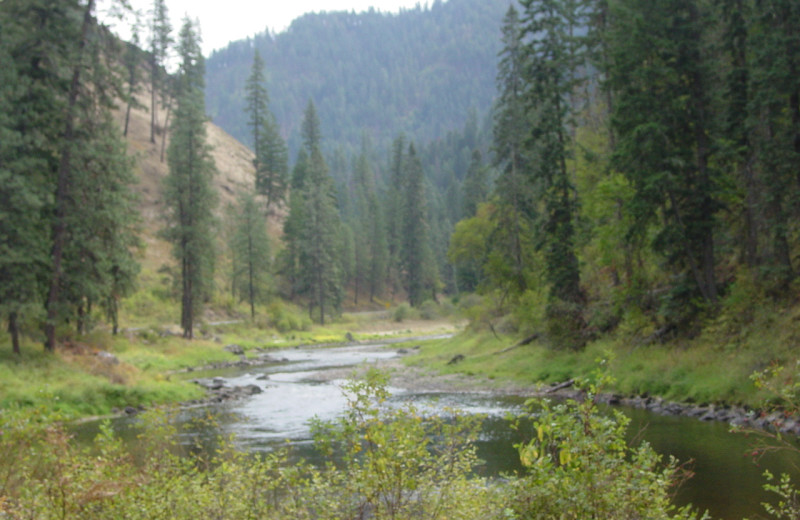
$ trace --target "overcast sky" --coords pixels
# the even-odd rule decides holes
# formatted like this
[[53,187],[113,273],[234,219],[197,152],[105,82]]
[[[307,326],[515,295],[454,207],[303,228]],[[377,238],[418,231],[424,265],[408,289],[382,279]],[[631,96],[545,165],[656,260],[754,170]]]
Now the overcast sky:
[[[403,8],[412,8],[419,4],[424,6],[428,2],[417,0],[165,0],[172,22],[174,34],[177,34],[185,15],[199,20],[203,41],[203,49],[206,56],[213,50],[226,46],[228,42],[245,38],[269,29],[274,32],[281,32],[289,26],[292,20],[308,12],[333,11],[349,11],[362,12],[372,7],[382,12],[396,12]],[[152,8],[153,0],[130,0],[131,7],[143,13],[146,21],[148,11]],[[108,9],[113,0],[102,0],[98,5],[98,13],[100,18],[112,24]],[[121,36],[127,38],[126,31],[122,29],[117,29]],[[132,21],[128,20],[121,25],[130,25]]]

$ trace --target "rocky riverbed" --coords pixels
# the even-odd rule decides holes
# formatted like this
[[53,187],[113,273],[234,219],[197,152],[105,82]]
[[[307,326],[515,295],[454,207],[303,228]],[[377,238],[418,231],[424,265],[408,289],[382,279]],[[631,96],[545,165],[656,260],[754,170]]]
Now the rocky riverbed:
[[[391,387],[424,392],[477,393],[563,399],[583,399],[586,395],[569,381],[548,385],[522,385],[511,382],[504,382],[460,374],[440,374],[435,371],[405,364],[401,358],[412,353],[415,349],[398,349],[398,357],[380,361],[368,366],[384,370],[389,374]],[[700,404],[669,401],[656,396],[626,396],[610,393],[598,395],[598,401],[609,405],[645,409],[655,414],[687,416],[702,421],[719,421],[743,428],[751,428],[800,435],[800,420],[779,411],[770,412],[723,404],[713,403]],[[192,381],[206,389],[207,398],[183,404],[194,406],[242,399],[262,392],[260,385],[228,386],[223,378],[200,378]],[[185,370],[186,372],[232,368],[242,368],[281,364],[288,362],[277,351],[257,351],[255,356],[246,357],[243,350],[236,345],[229,345],[223,348],[239,359]],[[352,367],[337,369],[327,369],[315,373],[308,378],[320,382],[350,378],[355,371]],[[375,347],[383,350],[388,347]]]

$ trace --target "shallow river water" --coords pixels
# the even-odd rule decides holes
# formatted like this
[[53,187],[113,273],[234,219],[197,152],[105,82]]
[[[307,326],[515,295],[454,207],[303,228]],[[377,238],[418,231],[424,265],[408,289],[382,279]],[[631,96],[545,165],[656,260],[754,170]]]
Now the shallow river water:
[[[228,386],[256,384],[264,391],[242,400],[212,407],[211,411],[220,413],[217,426],[198,426],[188,434],[187,442],[200,437],[211,439],[221,434],[235,434],[237,444],[247,450],[260,451],[291,444],[293,454],[313,461],[309,422],[314,417],[324,420],[335,419],[345,409],[345,400],[339,387],[343,380],[319,377],[322,371],[352,367],[365,363],[373,363],[399,356],[394,348],[377,344],[332,348],[300,348],[281,351],[276,355],[286,360],[278,365],[223,370],[201,376],[222,378]],[[774,453],[756,465],[746,455],[752,440],[742,435],[729,433],[727,424],[704,422],[686,417],[656,415],[643,410],[625,409],[632,421],[629,431],[633,438],[647,440],[662,455],[672,454],[682,461],[693,459],[695,475],[678,492],[676,501],[681,504],[689,502],[702,509],[708,509],[713,518],[732,519],[763,517],[761,502],[772,498],[761,490],[764,469],[769,469],[774,473],[788,472],[798,476],[798,458]],[[514,443],[521,440],[506,419],[508,413],[523,411],[523,397],[499,396],[486,393],[432,393],[391,387],[393,401],[398,403],[412,401],[419,406],[437,408],[451,407],[486,416],[478,449],[485,464],[477,470],[488,477],[520,469]],[[188,422],[194,417],[210,412],[208,407],[183,411],[181,418]],[[135,419],[120,419],[115,426],[121,431],[135,424]],[[90,434],[91,426],[86,426],[85,434]]]

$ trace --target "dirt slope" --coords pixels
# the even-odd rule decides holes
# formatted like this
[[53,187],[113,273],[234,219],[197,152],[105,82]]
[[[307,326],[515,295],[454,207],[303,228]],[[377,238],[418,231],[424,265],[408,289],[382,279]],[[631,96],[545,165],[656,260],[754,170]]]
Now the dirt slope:
[[[164,225],[163,181],[168,172],[166,157],[161,161],[162,140],[166,111],[158,107],[157,118],[159,126],[155,145],[150,140],[150,113],[145,109],[135,109],[131,111],[127,140],[129,153],[135,158],[135,172],[139,182],[133,187],[140,197],[140,206],[144,224],[143,237],[146,247],[142,260],[143,266],[157,270],[160,266],[170,263],[169,245],[157,237],[157,233]],[[253,154],[248,148],[209,121],[206,126],[208,144],[212,147],[212,154],[218,172],[213,181],[219,196],[219,204],[215,212],[221,217],[227,204],[235,202],[237,194],[245,190],[253,190],[254,180]],[[278,237],[286,212],[280,207],[269,219],[269,228],[273,237]],[[122,129],[124,124],[125,106],[121,102],[116,117]],[[149,108],[150,103],[149,92],[144,92],[138,101]],[[165,143],[169,145],[169,134]]]

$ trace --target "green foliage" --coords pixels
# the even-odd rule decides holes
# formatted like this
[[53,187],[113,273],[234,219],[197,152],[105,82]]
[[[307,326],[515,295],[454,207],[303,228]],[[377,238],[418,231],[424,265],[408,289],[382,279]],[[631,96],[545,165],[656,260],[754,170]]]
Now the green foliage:
[[291,233],[287,238],[291,243],[289,249],[295,251],[297,268],[295,285],[307,299],[310,313],[317,307],[319,314],[319,322],[324,325],[326,313],[329,317],[339,312],[343,296],[344,231],[337,205],[335,190],[325,160],[322,155],[320,125],[313,102],[309,101],[303,122],[304,150],[307,163],[303,165],[299,161],[293,186],[299,193],[293,194],[287,225]]
[[432,300],[426,300],[419,308],[420,318],[427,320],[433,320],[438,318],[442,314],[440,310],[440,305]]
[[0,510],[6,518],[78,519],[141,519],[169,517],[177,520],[213,517],[221,520],[246,518],[325,519],[357,518],[366,514],[378,520],[429,518],[474,519],[477,511],[485,520],[517,518],[696,518],[687,509],[677,510],[669,504],[668,490],[678,473],[673,461],[665,467],[647,444],[631,449],[623,440],[627,420],[620,414],[600,415],[591,399],[551,407],[548,403],[531,417],[533,440],[518,446],[525,473],[490,483],[472,473],[477,462],[475,448],[481,417],[450,410],[439,416],[429,416],[410,404],[398,407],[388,404],[387,374],[369,370],[362,380],[353,380],[343,385],[348,406],[340,420],[312,425],[315,448],[329,457],[323,467],[313,467],[301,461],[289,463],[286,449],[266,454],[248,454],[235,449],[235,439],[221,437],[207,445],[188,447],[178,444],[180,432],[174,425],[174,412],[159,409],[142,415],[136,444],[124,444],[105,423],[90,448],[73,441],[56,417],[36,408],[24,411],[5,409],[0,416]]
[[775,478],[769,471],[765,471],[765,477],[768,482],[763,488],[779,497],[777,505],[765,503],[763,505],[767,513],[775,518],[791,520],[800,517],[800,494],[788,474],[782,474],[778,482],[775,482]]
[[404,287],[407,293],[410,306],[417,307],[423,302],[428,291],[435,290],[436,280],[436,270],[431,251],[428,211],[426,205],[424,182],[424,176],[421,163],[417,155],[413,144],[409,144],[407,155],[403,162],[404,166],[401,199],[401,222],[400,227],[402,239],[400,253],[400,265]]
[[700,518],[689,507],[678,509],[671,503],[670,489],[682,478],[681,470],[674,457],[664,466],[660,457],[646,442],[635,448],[627,444],[625,433],[629,420],[622,412],[600,413],[594,399],[599,389],[591,384],[583,402],[571,401],[554,405],[545,400],[530,401],[529,406],[536,406],[530,416],[532,423],[529,441],[518,446],[525,473],[523,477],[512,483],[511,509],[514,518],[551,518],[570,519],[601,518],[626,520],[631,518],[680,519]]
[[179,51],[181,61],[178,80],[178,103],[170,129],[172,134],[167,152],[169,173],[164,182],[168,216],[168,226],[162,233],[173,245],[173,255],[180,267],[181,299],[181,323],[186,338],[192,338],[194,322],[201,313],[203,303],[210,295],[212,287],[215,256],[215,246],[213,238],[214,221],[213,210],[217,202],[217,197],[211,186],[211,180],[216,170],[206,139],[205,124],[206,117],[203,94],[204,59],[200,51],[199,38],[191,21],[187,19],[181,29]]
[[240,298],[249,302],[251,319],[255,319],[255,303],[266,303],[270,289],[270,240],[267,232],[266,219],[252,194],[246,193],[239,196],[237,207],[233,216],[234,222],[234,230],[230,240],[233,268],[233,283]]
[[466,416],[452,410],[452,418],[426,417],[412,405],[395,408],[387,407],[386,375],[370,370],[363,381],[352,381],[343,386],[349,407],[340,421],[314,427],[317,448],[334,460],[325,468],[324,481],[317,491],[322,494],[315,500],[330,518],[349,517],[367,510],[373,518],[399,519],[427,517],[444,518],[470,518],[480,509],[492,517],[491,501],[493,489],[480,479],[469,477],[477,461],[474,444],[478,433],[479,418]]
[[411,318],[413,314],[413,310],[407,303],[403,302],[396,307],[392,314],[392,318],[397,322],[402,322],[407,319]]
[[[634,217],[633,231],[640,237],[646,236],[647,226],[655,225],[656,233],[651,246],[665,257],[677,275],[683,274],[688,283],[672,295],[679,308],[692,308],[699,299],[714,304],[718,296],[714,268],[715,215],[721,206],[719,193],[720,179],[712,161],[708,132],[711,123],[708,109],[710,70],[704,50],[703,30],[710,16],[697,1],[678,0],[657,5],[631,0],[612,6],[614,22],[608,32],[607,42],[612,64],[609,68],[609,84],[615,96],[613,127],[619,138],[614,157],[615,167],[626,175],[636,192],[629,205]],[[670,315],[668,319],[683,326],[683,316]]]
[[267,307],[266,312],[270,325],[282,333],[293,331],[306,331],[311,330],[311,322],[310,318],[297,309],[283,302],[278,301],[270,303]]
[[245,109],[249,117],[248,123],[251,128],[251,132],[254,153],[255,181],[255,186],[258,193],[266,197],[267,209],[274,202],[282,200],[288,186],[288,152],[284,141],[281,136],[273,114],[268,110],[268,96],[264,81],[264,63],[257,48],[254,54],[251,74],[248,78],[245,87],[246,94],[245,98],[247,105]]

